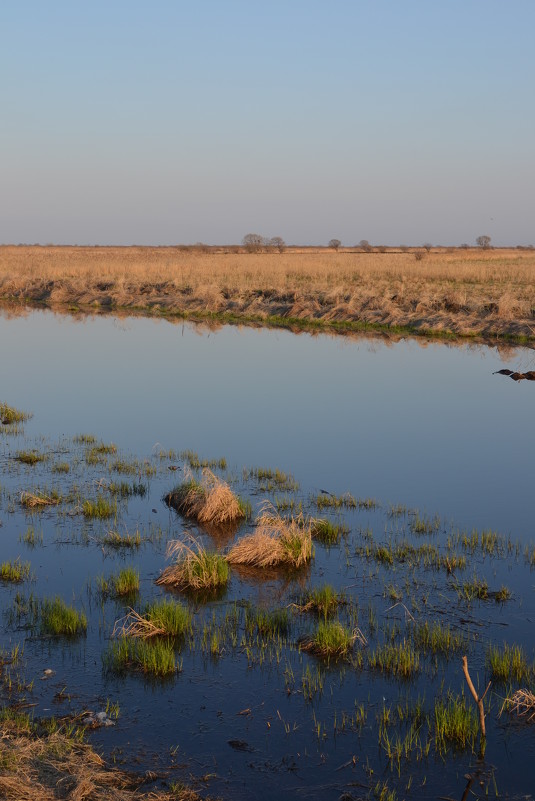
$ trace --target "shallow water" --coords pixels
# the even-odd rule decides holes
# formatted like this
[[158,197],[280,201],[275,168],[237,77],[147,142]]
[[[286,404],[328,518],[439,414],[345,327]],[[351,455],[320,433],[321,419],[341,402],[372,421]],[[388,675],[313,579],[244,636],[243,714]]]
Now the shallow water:
[[[505,688],[497,687],[489,714],[487,750],[483,762],[470,749],[401,760],[400,767],[387,759],[377,721],[382,709],[424,695],[427,708],[445,687],[461,694],[464,685],[457,655],[450,661],[422,656],[422,669],[413,681],[401,682],[367,668],[348,663],[325,664],[297,650],[298,638],[315,627],[311,617],[293,612],[291,632],[278,649],[243,644],[245,605],[278,609],[298,600],[305,587],[329,582],[346,593],[352,604],[340,611],[341,619],[362,629],[371,650],[379,643],[409,636],[412,623],[404,607],[418,620],[446,620],[466,637],[470,665],[482,688],[488,677],[486,650],[490,643],[521,643],[532,661],[533,575],[523,552],[533,539],[531,512],[534,384],[513,382],[492,372],[506,366],[525,371],[533,368],[534,352],[524,349],[504,353],[492,348],[363,339],[344,339],[229,327],[215,331],[139,318],[96,317],[78,320],[34,311],[25,317],[0,318],[2,349],[2,401],[35,413],[19,436],[0,436],[2,560],[30,560],[34,580],[21,586],[0,583],[1,644],[24,642],[25,674],[36,681],[31,699],[37,714],[60,714],[105,706],[106,697],[120,702],[121,714],[115,726],[92,733],[91,740],[129,767],[165,771],[170,779],[215,772],[207,789],[230,798],[313,798],[366,797],[380,781],[397,790],[397,798],[462,797],[467,774],[480,770],[474,791],[515,795],[531,793],[535,775],[524,768],[533,755],[531,731],[497,714]],[[259,465],[293,473],[301,487],[291,495],[309,514],[319,514],[312,497],[320,491],[377,499],[377,508],[320,513],[348,525],[349,532],[336,547],[318,545],[311,568],[295,574],[245,575],[234,569],[227,592],[218,604],[191,602],[197,635],[195,644],[181,648],[182,672],[169,682],[148,682],[138,675],[116,676],[102,669],[114,622],[125,613],[124,604],[98,598],[95,578],[135,564],[142,578],[137,607],[166,593],[153,582],[165,564],[166,541],[196,528],[168,510],[161,498],[180,479],[184,458],[159,456],[170,448],[228,460],[222,475],[256,507],[261,500],[287,494],[263,490],[241,470]],[[147,495],[120,502],[114,527],[121,531],[139,529],[144,539],[139,551],[114,551],[101,543],[111,523],[86,523],[74,504],[30,515],[20,507],[20,491],[53,486],[95,496],[98,481],[134,480],[113,470],[113,460],[135,455]],[[401,542],[428,543],[445,555],[448,539],[473,528],[499,531],[501,547],[492,554],[455,546],[469,563],[457,576],[401,561],[389,567],[363,554],[365,545]],[[58,594],[87,612],[88,635],[73,643],[48,639],[9,616],[17,592],[43,597]],[[217,657],[201,644],[203,626],[237,608],[239,637],[236,647],[225,640]],[[477,573],[495,591],[505,583],[514,594],[508,603],[460,601],[454,586]],[[83,431],[117,444],[119,453],[91,466],[85,461],[85,447],[71,439]],[[14,460],[15,451],[33,447],[48,453],[48,461],[28,468]],[[306,670],[322,677],[324,688],[307,701],[301,680]],[[416,507],[421,518],[439,516],[437,530],[424,535],[413,533]],[[368,714],[362,726],[339,723],[362,703]],[[30,525],[43,539],[32,549],[22,538]],[[60,460],[71,464],[67,475],[50,472]],[[398,591],[404,605],[393,606],[390,587]],[[400,721],[390,729],[392,737],[406,730]],[[40,681],[45,666],[55,670],[52,678]],[[53,699],[65,686],[69,699]],[[390,504],[406,507],[393,517]]]

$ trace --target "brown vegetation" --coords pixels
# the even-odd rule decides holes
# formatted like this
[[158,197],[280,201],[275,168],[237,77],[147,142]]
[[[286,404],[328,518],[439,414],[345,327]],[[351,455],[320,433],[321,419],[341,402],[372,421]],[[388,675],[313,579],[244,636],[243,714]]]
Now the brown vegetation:
[[535,252],[528,249],[431,249],[421,261],[415,259],[415,250],[385,249],[366,252],[362,250],[288,249],[283,253],[246,253],[237,248],[222,249],[4,246],[0,248],[0,300],[39,304],[60,310],[76,308],[84,310],[122,309],[154,314],[183,315],[198,319],[210,317],[246,322],[290,324],[340,330],[370,326],[390,328],[407,327],[415,331],[452,332],[458,335],[505,336],[535,338]]
[[203,471],[202,483],[193,478],[180,485],[167,495],[165,499],[168,504],[186,517],[191,518],[208,527],[214,527],[232,524],[245,518],[245,510],[226,482],[218,478],[206,467]]
[[306,521],[301,517],[286,519],[278,515],[270,506],[266,505],[262,513],[258,519],[255,531],[250,535],[244,536],[229,551],[227,559],[230,564],[245,565],[262,568],[284,565],[291,567],[299,567],[310,561],[313,553],[310,521]]

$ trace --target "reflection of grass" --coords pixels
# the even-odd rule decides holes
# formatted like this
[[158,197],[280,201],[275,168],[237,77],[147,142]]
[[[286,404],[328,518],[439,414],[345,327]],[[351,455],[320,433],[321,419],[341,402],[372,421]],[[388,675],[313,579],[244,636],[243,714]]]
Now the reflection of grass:
[[84,613],[80,613],[72,607],[67,606],[58,596],[53,600],[44,600],[42,604],[40,612],[41,620],[41,629],[45,634],[57,635],[74,636],[85,632],[87,628],[87,620]]
[[168,555],[179,555],[176,564],[166,568],[157,580],[157,584],[168,586],[173,586],[180,590],[203,591],[215,590],[226,585],[229,577],[229,569],[226,560],[220,555],[202,548],[198,543],[190,547],[178,541],[170,544]]

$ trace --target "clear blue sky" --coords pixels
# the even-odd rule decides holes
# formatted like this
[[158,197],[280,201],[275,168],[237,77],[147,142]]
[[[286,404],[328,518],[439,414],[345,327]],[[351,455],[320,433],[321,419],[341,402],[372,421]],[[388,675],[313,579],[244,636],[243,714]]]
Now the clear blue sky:
[[281,236],[289,243],[323,244],[335,236],[349,246],[364,238],[375,244],[472,243],[479,234],[489,234],[496,245],[535,243],[535,0],[207,0],[7,0],[0,5],[0,243],[154,244],[239,242],[247,232]]

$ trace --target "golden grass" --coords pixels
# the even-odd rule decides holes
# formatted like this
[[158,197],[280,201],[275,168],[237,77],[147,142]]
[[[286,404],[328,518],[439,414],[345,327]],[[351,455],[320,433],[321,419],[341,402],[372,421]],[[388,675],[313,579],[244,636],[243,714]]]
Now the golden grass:
[[21,505],[28,508],[33,508],[57,505],[61,502],[61,498],[57,495],[54,494],[50,495],[40,492],[34,492],[22,491],[20,497]]
[[383,253],[367,253],[347,249],[336,252],[320,249],[290,249],[282,254],[270,253],[248,254],[222,249],[207,253],[180,248],[52,247],[4,246],[0,248],[0,299],[42,303],[54,308],[108,309],[112,308],[183,314],[200,317],[230,314],[235,319],[263,321],[271,318],[320,323],[326,327],[344,323],[365,323],[387,327],[408,326],[415,330],[452,331],[459,335],[503,335],[533,337],[535,322],[535,251],[525,250],[434,249],[418,262],[414,253],[388,249]]
[[138,777],[107,766],[92,747],[67,735],[60,729],[51,733],[37,731],[35,725],[25,726],[6,719],[0,725],[0,798],[10,801],[55,801],[62,798],[71,801],[200,801],[200,796],[189,788],[175,792],[145,792],[140,789],[146,782],[146,776]]
[[227,559],[230,564],[243,565],[264,568],[282,565],[298,568],[311,560],[313,553],[311,530],[311,522],[300,516],[287,519],[279,516],[270,504],[265,504],[262,512],[256,523],[255,531],[251,534],[243,537],[232,547],[227,555]]
[[211,469],[205,468],[201,482],[191,478],[171,492],[166,498],[167,503],[185,516],[195,519],[200,523],[210,527],[235,523],[245,517],[245,512],[237,497],[226,483],[212,473]]

